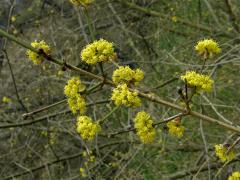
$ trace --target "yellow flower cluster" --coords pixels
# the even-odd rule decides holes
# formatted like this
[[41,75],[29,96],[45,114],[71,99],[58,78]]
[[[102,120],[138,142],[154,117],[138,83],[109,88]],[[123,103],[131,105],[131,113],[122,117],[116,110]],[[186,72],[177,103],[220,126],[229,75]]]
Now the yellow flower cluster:
[[148,113],[141,111],[140,113],[139,111],[134,119],[134,126],[140,139],[143,143],[149,143],[153,142],[156,134],[156,131],[153,126],[153,121]]
[[114,51],[113,44],[103,39],[101,39],[97,41],[92,42],[94,43],[89,44],[82,50],[81,55],[81,59],[88,64],[95,64],[99,62],[102,62],[111,60],[115,60],[116,58],[116,54]]
[[[35,41],[31,43],[31,46],[39,50],[41,49],[46,55],[50,55],[50,50],[51,52],[50,46],[46,44],[46,42],[42,40],[42,41],[39,42]],[[30,50],[26,50],[28,51],[26,53],[28,57],[34,64],[38,65],[40,64],[44,61],[44,57],[41,56],[37,53]]]
[[81,136],[84,140],[89,140],[89,141],[93,140],[94,136],[101,130],[101,126],[97,123],[93,122],[91,118],[87,116],[79,116],[77,122],[77,131]]
[[80,114],[84,114],[86,111],[86,102],[84,98],[83,96],[82,98],[82,96],[78,94],[77,96],[73,97],[69,97],[68,99],[68,103],[69,107],[73,114],[76,114],[79,110]]
[[199,41],[195,47],[195,49],[200,55],[204,55],[205,58],[212,58],[213,56],[213,54],[217,54],[221,52],[221,50],[218,45],[218,43],[211,39],[206,39]]
[[227,154],[228,149],[227,147],[221,144],[217,144],[219,145],[215,145],[215,152],[217,157],[219,157],[219,159],[223,162],[230,161],[234,159],[235,158],[235,154],[233,150],[230,150]]
[[228,180],[240,180],[240,172],[238,171],[234,172],[233,172],[231,176],[228,177]]
[[82,83],[79,77],[73,77],[69,80],[68,80],[67,84],[64,89],[64,92],[67,97],[73,97],[77,96],[80,92],[83,92],[86,88],[87,87],[83,84]]
[[94,1],[92,0],[70,0],[71,3],[77,6],[86,6],[92,3]]
[[181,78],[184,82],[186,80],[188,85],[191,87],[196,87],[196,90],[199,91],[211,91],[212,89],[212,88],[214,81],[209,77],[211,76],[196,73],[195,71],[187,71],[186,74],[181,76]]
[[67,84],[64,89],[64,92],[65,94],[68,98],[68,104],[71,110],[74,114],[78,112],[78,111],[82,114],[84,114],[86,111],[86,102],[84,98],[79,94],[84,91],[86,87],[81,81],[79,77],[72,77],[67,83]]
[[128,66],[120,66],[119,68],[114,71],[112,77],[113,81],[115,84],[124,83],[134,83],[134,85],[138,85],[140,81],[144,78],[144,73],[143,71],[139,69],[133,70]]
[[184,126],[182,126],[180,121],[177,119],[170,121],[167,123],[168,131],[170,135],[175,136],[179,138],[181,138],[183,135],[185,130]]
[[135,92],[130,91],[126,84],[121,84],[114,88],[113,90],[111,100],[113,100],[116,106],[125,105],[123,106],[130,107],[137,107],[141,106],[141,101],[139,97],[138,96],[138,92],[134,91]]

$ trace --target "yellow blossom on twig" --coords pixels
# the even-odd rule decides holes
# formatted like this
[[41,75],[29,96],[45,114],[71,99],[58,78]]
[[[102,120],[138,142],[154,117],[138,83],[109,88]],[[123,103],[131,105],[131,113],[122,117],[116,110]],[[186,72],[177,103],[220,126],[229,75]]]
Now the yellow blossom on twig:
[[154,139],[156,134],[156,131],[153,126],[153,121],[148,113],[141,111],[140,113],[139,111],[134,119],[134,126],[137,132],[137,134],[143,143],[149,143],[153,142]]
[[97,123],[93,122],[91,118],[87,116],[79,116],[77,120],[77,131],[81,136],[84,140],[88,140],[89,141],[93,140],[93,139],[98,132],[101,131],[101,126]]
[[215,145],[215,152],[217,157],[223,162],[230,161],[234,159],[235,158],[235,154],[233,150],[230,150],[228,153],[228,149],[227,146],[226,146],[222,144],[217,144],[219,145]]
[[205,60],[207,58],[212,58],[214,54],[218,54],[222,51],[221,50],[219,47],[217,42],[216,42],[212,39],[205,39],[200,41],[199,41],[195,47],[195,49],[199,54],[204,56]]
[[111,60],[115,60],[116,58],[116,54],[114,51],[113,44],[103,39],[101,39],[97,41],[92,42],[94,43],[89,44],[82,50],[81,55],[81,59],[88,64],[95,64],[101,62],[109,61]]
[[133,70],[128,66],[120,66],[119,68],[114,71],[112,77],[113,81],[115,84],[124,83],[134,83],[134,85],[138,85],[140,81],[144,78],[144,73],[143,71],[139,69]]
[[138,92],[136,91],[133,92],[128,89],[127,84],[121,84],[114,88],[113,90],[111,100],[113,100],[116,106],[125,105],[123,106],[130,107],[137,107],[141,106],[141,101],[139,97],[138,96]]
[[182,80],[187,82],[187,84],[191,87],[196,87],[196,90],[199,91],[211,91],[212,89],[212,88],[214,81],[209,77],[211,76],[196,73],[195,71],[187,71],[186,74],[181,76],[181,78]]
[[179,138],[183,136],[185,129],[185,127],[181,125],[181,122],[179,118],[177,118],[177,119],[169,121],[167,124],[169,134],[173,136],[179,137]]
[[68,98],[68,104],[71,110],[74,114],[78,112],[78,111],[82,114],[84,114],[86,111],[86,102],[83,96],[80,95],[80,93],[84,91],[86,87],[81,81],[79,77],[73,77],[69,80],[68,81],[66,87],[65,85],[64,92],[65,94]]
[[[46,42],[42,40],[42,41],[39,42],[35,41],[31,43],[31,46],[39,50],[42,50],[46,55],[50,55],[50,50],[51,52],[50,46],[46,44]],[[38,65],[42,63],[43,62],[45,58],[38,53],[34,52],[30,50],[26,50],[28,51],[26,53],[28,57],[33,63]]]

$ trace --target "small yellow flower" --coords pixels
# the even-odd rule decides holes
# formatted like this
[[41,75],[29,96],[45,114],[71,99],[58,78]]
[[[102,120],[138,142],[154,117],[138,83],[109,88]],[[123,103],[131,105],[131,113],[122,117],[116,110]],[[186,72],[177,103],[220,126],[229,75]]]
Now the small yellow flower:
[[111,60],[115,60],[116,58],[116,54],[114,51],[113,44],[103,39],[101,39],[97,41],[92,42],[94,43],[89,44],[82,50],[81,55],[81,59],[88,64],[95,64],[101,62],[109,61]]
[[16,29],[14,29],[12,33],[15,35],[19,34],[18,33],[18,30]]
[[11,22],[15,22],[16,20],[16,16],[12,16],[11,18]]
[[176,120],[172,120],[167,123],[168,131],[170,135],[175,136],[179,138],[181,138],[183,136],[185,129],[185,127],[181,125],[181,123],[179,119],[174,119]]
[[71,3],[77,6],[86,6],[92,3],[94,1],[92,0],[70,0]]
[[219,145],[215,145],[215,152],[217,157],[223,162],[230,161],[234,159],[235,158],[235,154],[233,150],[230,150],[227,154],[228,148],[222,144],[217,144]]
[[5,96],[2,98],[2,102],[5,103],[10,103],[11,101],[11,99]]
[[112,77],[113,81],[115,84],[124,83],[134,83],[134,85],[138,85],[140,81],[144,78],[144,74],[142,70],[139,69],[133,70],[128,66],[120,66],[119,68],[114,71]]
[[141,106],[141,101],[139,97],[138,98],[138,93],[136,91],[132,92],[128,89],[127,84],[121,84],[114,88],[113,90],[111,100],[113,100],[116,106],[125,105],[123,106],[130,107],[137,107]]
[[177,21],[177,16],[172,16],[171,20],[176,23]]
[[205,75],[196,73],[195,71],[187,71],[186,74],[181,76],[181,78],[183,81],[187,81],[187,84],[191,87],[196,87],[196,90],[199,91],[211,91],[212,89],[212,87],[214,82],[210,77],[210,76]]
[[87,157],[87,155],[88,155],[86,151],[83,152],[83,157]]
[[101,131],[101,126],[97,123],[93,122],[91,118],[87,116],[79,116],[77,122],[77,132],[81,135],[82,139],[90,141],[92,141],[96,134]]
[[[31,43],[31,46],[39,50],[41,49],[46,55],[50,55],[50,50],[51,52],[49,45],[47,45],[45,41],[43,41],[43,40],[39,42],[35,41]],[[38,65],[42,63],[44,61],[44,57],[41,56],[37,53],[30,50],[26,50],[28,51],[26,53],[28,57],[32,62],[33,60],[33,63]]]
[[90,162],[95,162],[95,158],[96,159],[94,155],[91,155],[89,159]]
[[87,176],[86,171],[84,168],[80,168],[79,170],[80,174],[82,177],[86,177]]
[[140,139],[143,143],[149,143],[153,142],[156,134],[156,131],[153,126],[153,121],[148,113],[141,111],[140,113],[139,111],[134,119],[134,126]]
[[57,72],[57,76],[63,76],[64,72],[65,71],[60,70]]
[[222,51],[221,50],[219,47],[217,42],[216,42],[212,39],[206,39],[199,41],[195,47],[195,49],[199,54],[204,56],[204,58],[212,58],[214,54],[218,54]]
[[231,176],[228,177],[228,180],[240,180],[240,172],[238,171],[234,172],[233,172]]

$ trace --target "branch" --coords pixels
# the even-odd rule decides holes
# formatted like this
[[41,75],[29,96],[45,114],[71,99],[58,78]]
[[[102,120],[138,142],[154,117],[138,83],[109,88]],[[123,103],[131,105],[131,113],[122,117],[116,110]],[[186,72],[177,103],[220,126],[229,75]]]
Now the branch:
[[31,112],[23,114],[22,117],[25,118],[26,118],[33,115],[43,111],[48,110],[48,109],[56,106],[66,102],[68,100],[66,99],[59,101],[50,105],[40,108]]
[[[105,78],[86,71],[70,64],[65,63],[53,58],[48,56],[44,56],[44,54],[39,53],[39,51],[31,46],[27,43],[19,39],[14,36],[9,34],[1,29],[0,30],[0,36],[6,37],[10,40],[15,42],[20,45],[34,52],[38,53],[43,56],[49,61],[55,64],[60,66],[65,67],[80,74],[85,75],[89,77],[100,81],[105,83],[106,84],[115,87],[114,83],[110,80],[106,79]],[[189,114],[195,117],[211,123],[213,123],[222,127],[228,130],[230,130],[239,134],[240,134],[240,128],[230,125],[227,123],[225,123],[213,118],[194,111],[190,111]],[[139,96],[148,100],[171,108],[182,112],[185,112],[185,108],[184,108],[173,103],[162,99],[153,95],[140,92],[137,92]]]
[[[176,115],[175,115],[171,117],[167,118],[163,120],[153,124],[153,127],[157,126],[161,124],[164,124],[168,122],[177,118],[178,117],[182,117],[187,115],[189,115],[185,113],[181,113]],[[117,135],[132,131],[135,131],[136,129],[132,127],[128,127],[130,128],[126,128],[121,130],[117,132],[112,133],[107,135],[109,137],[113,137]]]
[[[11,128],[16,127],[14,128],[18,127],[22,127],[27,126],[43,121],[48,119],[52,117],[54,117],[60,114],[64,114],[72,112],[69,110],[65,111],[64,111],[60,113],[57,113],[49,115],[33,120],[29,121],[25,121],[24,123],[11,124],[3,125],[0,126],[0,130],[1,129]],[[88,107],[91,106],[98,104],[107,103],[111,101],[108,100],[102,100],[104,101],[100,101],[92,103],[87,104]]]
[[[28,113],[26,113],[22,115],[24,119],[25,118],[26,118],[33,115],[43,111],[47,110],[51,108],[59,105],[63,103],[67,102],[67,99],[66,99],[59,101],[50,105],[43,107]],[[102,83],[99,83],[97,84],[81,93],[83,95],[87,95],[92,93],[93,91],[94,90],[99,87]]]

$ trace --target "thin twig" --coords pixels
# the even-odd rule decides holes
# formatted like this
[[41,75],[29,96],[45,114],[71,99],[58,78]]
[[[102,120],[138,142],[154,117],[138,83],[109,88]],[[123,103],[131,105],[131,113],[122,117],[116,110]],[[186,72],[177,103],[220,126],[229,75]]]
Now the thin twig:
[[22,116],[24,119],[28,117],[32,116],[36,114],[49,109],[58,105],[59,105],[64,103],[68,100],[66,99],[59,101],[48,106],[43,107],[28,113],[23,114]]
[[[67,99],[66,99],[59,101],[50,105],[43,107],[28,113],[23,114],[22,117],[25,118],[29,117],[36,114],[49,109],[53,107],[57,106],[66,102],[67,102]],[[96,84],[95,86],[91,87],[87,90],[82,93],[83,94],[87,94],[87,95],[93,92],[93,90],[94,90],[102,84],[100,83]]]
[[16,96],[19,103],[25,111],[26,112],[28,112],[28,110],[24,104],[23,103],[19,95],[18,89],[16,83],[15,77],[13,72],[11,64],[6,50],[3,50],[3,52],[5,55],[6,60],[7,60],[11,75],[11,76],[13,83],[15,91]]
[[[12,128],[28,126],[36,123],[44,121],[50,118],[54,117],[58,115],[66,114],[72,112],[69,110],[65,111],[64,111],[60,113],[57,113],[49,115],[42,117],[39,118],[34,120],[28,121],[26,121],[22,123],[10,124],[4,125],[0,125],[0,129]],[[94,106],[94,105],[106,103],[111,102],[108,100],[101,100],[103,101],[99,101],[92,103],[87,104],[88,108],[90,106]]]
[[[153,127],[160,125],[160,124],[164,124],[168,122],[177,118],[178,117],[182,117],[187,115],[188,114],[181,113],[176,115],[175,115],[171,117],[165,119],[155,123],[153,123]],[[117,135],[133,131],[137,130],[133,127],[128,127],[128,128],[118,131],[114,133],[109,134],[106,136],[110,137],[113,137]]]
[[166,81],[161,84],[156,86],[157,87],[152,88],[155,90],[163,87],[179,79],[180,78],[174,77]]

